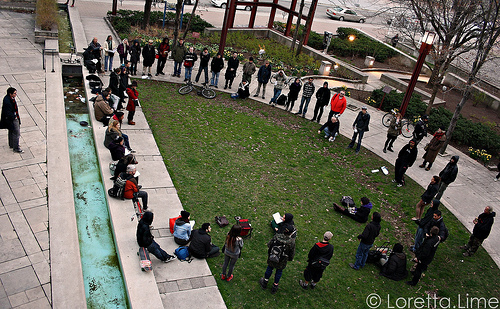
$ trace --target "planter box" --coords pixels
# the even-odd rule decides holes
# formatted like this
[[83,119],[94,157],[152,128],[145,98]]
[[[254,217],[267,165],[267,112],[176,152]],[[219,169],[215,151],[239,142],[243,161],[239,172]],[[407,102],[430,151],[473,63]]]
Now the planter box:
[[58,39],[58,29],[57,25],[54,25],[54,28],[51,30],[43,30],[41,29],[37,26],[35,26],[35,42],[38,43],[44,43],[45,41],[45,39]]

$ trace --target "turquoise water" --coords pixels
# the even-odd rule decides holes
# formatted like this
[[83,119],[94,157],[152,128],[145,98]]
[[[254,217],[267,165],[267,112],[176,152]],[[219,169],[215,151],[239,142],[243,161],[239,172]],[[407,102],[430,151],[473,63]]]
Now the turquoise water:
[[81,260],[87,303],[87,308],[129,308],[128,299],[116,250],[110,218],[99,166],[91,127],[84,127],[80,125],[80,121],[90,122],[87,108],[80,95],[82,88],[77,93],[74,86],[81,84],[81,78],[69,79],[63,77],[65,95],[67,132],[68,138],[75,206],[80,248]]

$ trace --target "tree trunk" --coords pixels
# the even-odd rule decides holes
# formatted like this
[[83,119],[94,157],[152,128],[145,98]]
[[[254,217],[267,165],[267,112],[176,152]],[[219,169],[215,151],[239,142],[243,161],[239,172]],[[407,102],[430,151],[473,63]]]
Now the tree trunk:
[[317,4],[318,0],[312,0],[311,6],[309,11],[307,19],[305,25],[305,29],[303,33],[302,34],[301,39],[299,45],[297,49],[296,56],[300,55],[305,39],[305,32],[308,27],[308,25],[312,22],[311,17],[312,15],[311,8],[316,7],[316,2]]
[[150,15],[151,11],[152,0],[147,0],[145,1],[144,12],[144,19],[141,28],[143,30],[147,28],[149,24],[150,19]]
[[304,5],[304,0],[301,0],[298,17],[296,25],[296,28],[294,32],[293,40],[291,48],[292,53],[293,52],[295,48],[296,40],[297,42],[298,33],[301,22]]
[[425,112],[425,115],[430,115],[433,105],[439,89],[441,81],[438,82],[435,82],[432,86],[432,90],[431,97],[429,100],[429,102],[427,108]]
[[190,18],[187,25],[186,24],[186,29],[184,33],[183,37],[184,41],[186,37],[188,32],[190,29],[193,18],[194,18],[196,9],[199,2],[200,1],[196,0],[192,10]]
[[176,14],[174,22],[174,42],[173,46],[175,46],[177,44],[179,31],[180,18],[183,2],[183,0],[177,0],[176,7]]

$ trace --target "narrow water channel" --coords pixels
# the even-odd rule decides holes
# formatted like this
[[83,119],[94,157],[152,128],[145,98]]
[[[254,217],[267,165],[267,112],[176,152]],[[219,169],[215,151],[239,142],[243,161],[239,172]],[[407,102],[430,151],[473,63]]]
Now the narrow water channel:
[[81,258],[87,304],[87,308],[129,308],[129,303],[116,249],[113,231],[111,224],[105,192],[101,176],[91,127],[80,125],[82,121],[90,123],[89,115],[84,92],[82,77],[63,77],[67,130],[75,206]]

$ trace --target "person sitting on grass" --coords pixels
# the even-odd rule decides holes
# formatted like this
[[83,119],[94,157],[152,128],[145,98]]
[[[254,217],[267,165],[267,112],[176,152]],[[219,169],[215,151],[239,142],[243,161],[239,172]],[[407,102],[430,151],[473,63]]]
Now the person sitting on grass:
[[201,259],[207,258],[216,257],[220,255],[219,247],[211,243],[211,236],[208,234],[211,230],[210,223],[203,223],[200,229],[194,230],[192,234],[191,242],[189,246],[189,251],[192,256]]
[[380,275],[384,276],[392,280],[399,281],[404,279],[408,276],[408,272],[406,266],[407,265],[406,260],[406,256],[403,251],[403,247],[400,243],[396,243],[393,247],[392,253],[389,256],[387,262],[383,265],[381,270]]
[[332,204],[334,205],[334,210],[339,212],[345,215],[346,216],[351,218],[358,222],[363,223],[367,222],[371,210],[373,206],[369,199],[366,197],[362,197],[361,200],[362,205],[358,208],[353,208],[355,209],[350,211],[350,210],[345,208],[341,206],[336,203]]
[[153,221],[154,216],[152,212],[146,211],[141,219],[138,224],[136,233],[136,237],[138,245],[145,248],[152,254],[160,260],[166,263],[170,262],[176,259],[174,255],[170,255],[166,252],[154,241],[154,237],[151,233],[150,228]]
[[271,225],[275,232],[276,233],[282,233],[286,230],[292,231],[291,232],[291,237],[294,238],[297,236],[297,232],[293,219],[293,214],[289,213],[285,213],[282,217],[282,222],[278,224],[277,225],[273,218],[272,222],[271,220]]
[[187,245],[191,239],[191,225],[189,220],[190,218],[190,213],[186,211],[182,210],[180,214],[182,218],[178,218],[175,222],[174,226],[174,230],[173,237],[174,235],[174,240],[178,245],[183,246]]
[[248,81],[244,80],[239,84],[237,95],[238,95],[237,98],[244,99],[248,98],[250,95],[249,89],[249,85]]
[[333,116],[322,126],[320,128],[318,131],[318,135],[319,133],[320,135],[322,130],[325,134],[325,138],[326,138],[331,142],[335,141],[335,139],[339,132],[340,123],[337,117]]

